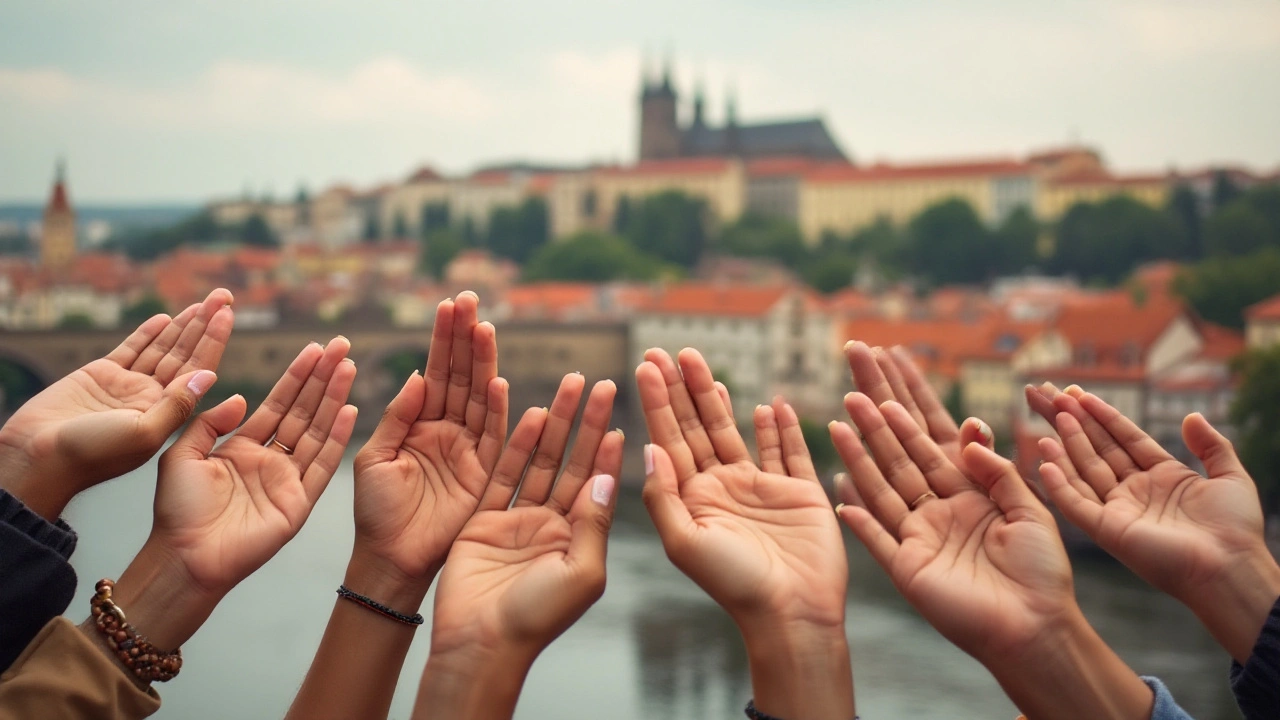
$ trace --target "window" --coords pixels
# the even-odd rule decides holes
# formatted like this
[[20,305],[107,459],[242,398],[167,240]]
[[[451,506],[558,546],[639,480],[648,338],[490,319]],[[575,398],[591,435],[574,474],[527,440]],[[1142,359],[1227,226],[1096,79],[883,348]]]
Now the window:
[[800,352],[793,352],[791,355],[790,374],[791,377],[797,379],[803,377],[804,373],[804,355]]
[[596,214],[598,202],[597,196],[595,190],[589,190],[583,193],[581,205],[583,217],[594,218]]
[[1096,351],[1091,343],[1084,343],[1076,348],[1074,355],[1076,364],[1084,366],[1093,366],[1096,362]]
[[1134,341],[1130,340],[1125,342],[1122,348],[1120,358],[1121,364],[1125,366],[1132,366],[1140,363],[1140,352],[1138,346]]

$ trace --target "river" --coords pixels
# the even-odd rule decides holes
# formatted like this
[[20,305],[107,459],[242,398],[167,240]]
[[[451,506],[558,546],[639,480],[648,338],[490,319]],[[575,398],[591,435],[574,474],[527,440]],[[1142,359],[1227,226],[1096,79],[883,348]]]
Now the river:
[[[623,490],[609,548],[608,586],[604,597],[573,627],[542,654],[527,679],[515,717],[565,720],[667,718],[672,720],[739,717],[751,691],[742,639],[724,613],[667,561],[634,486]],[[158,719],[282,718],[318,645],[349,556],[353,533],[351,514],[352,474],[350,455],[299,535],[270,562],[229,594],[200,632],[184,648],[184,670],[178,679],[158,687],[164,703]],[[864,719],[933,718],[952,720],[1011,720],[1018,714],[983,667],[945,641],[905,603],[851,535],[845,532],[851,566],[847,630],[851,644],[859,713]],[[1104,558],[1076,558],[1076,586],[1082,607],[1102,635],[1137,672],[1160,676],[1187,710],[1200,720],[1239,719],[1226,681],[1229,659],[1183,606],[1143,584],[1120,566]],[[149,533],[156,461],[141,469],[81,495],[67,513],[81,540],[72,561],[81,580],[69,617],[82,620],[96,579],[118,576]],[[429,648],[430,627],[424,625],[409,654],[390,716],[407,719]],[[432,596],[422,610],[429,620]]]

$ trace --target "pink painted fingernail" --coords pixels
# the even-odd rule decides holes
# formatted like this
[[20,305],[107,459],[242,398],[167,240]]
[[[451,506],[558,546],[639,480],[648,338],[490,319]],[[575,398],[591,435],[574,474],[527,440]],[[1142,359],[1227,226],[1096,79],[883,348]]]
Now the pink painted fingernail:
[[645,468],[646,475],[652,475],[654,471],[653,444],[646,444],[643,451]]
[[992,430],[986,422],[979,419],[978,422],[978,432],[982,437],[985,444],[989,445],[993,443],[994,439],[994,435]]
[[189,381],[187,385],[188,390],[198,397],[201,397],[209,390],[216,380],[216,374],[208,370],[201,370],[194,375]]
[[615,480],[612,476],[605,474],[601,474],[596,476],[593,480],[591,495],[593,501],[602,506],[608,506],[612,497],[616,485]]

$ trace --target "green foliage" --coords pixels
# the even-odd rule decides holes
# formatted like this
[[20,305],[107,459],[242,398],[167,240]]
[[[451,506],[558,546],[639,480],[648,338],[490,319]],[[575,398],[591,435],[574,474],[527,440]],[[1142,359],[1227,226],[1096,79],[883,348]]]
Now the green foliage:
[[1041,230],[1040,225],[1026,206],[1020,206],[1007,216],[1002,224],[992,232],[992,260],[995,271],[1002,275],[1020,273],[1038,264],[1039,258],[1037,245]]
[[547,243],[549,218],[547,206],[543,198],[527,198],[519,207],[500,207],[493,210],[490,217],[486,242],[486,246],[497,256],[509,258],[519,263],[524,263],[539,249]]
[[237,237],[236,228],[220,227],[208,212],[201,211],[172,226],[142,231],[124,231],[111,237],[104,245],[104,249],[124,252],[133,260],[151,260],[168,253],[180,246],[188,244],[201,245],[225,241],[234,241]]
[[0,358],[0,410],[6,409],[13,410],[41,391],[43,387],[37,376],[25,367],[14,362]]
[[797,267],[807,255],[807,249],[796,225],[786,219],[753,215],[744,215],[735,222],[723,228],[715,244],[716,251],[742,257],[757,257],[774,259],[791,268]]
[[239,240],[247,245],[263,247],[277,247],[279,243],[274,234],[262,216],[258,214],[254,214],[244,221],[239,230]]
[[1224,207],[1240,196],[1242,192],[1227,172],[1220,171],[1215,174],[1211,192],[1212,204],[1215,211]]
[[[415,370],[423,371],[426,366],[427,355],[425,351],[417,349],[406,349],[387,354],[381,361],[382,368],[391,377],[397,380],[403,380],[409,377]],[[392,382],[393,387],[399,389],[399,384]]]
[[615,233],[621,235],[625,234],[632,217],[632,204],[629,196],[623,195],[618,199],[615,210],[612,227]]
[[707,239],[708,214],[705,202],[677,191],[668,191],[644,198],[633,210],[623,233],[634,248],[665,261],[677,264],[686,268],[693,268],[701,258]]
[[1203,232],[1203,221],[1199,197],[1192,188],[1184,184],[1179,184],[1169,198],[1166,210],[1179,224],[1187,245],[1188,257],[1198,259],[1205,255]]
[[34,253],[35,247],[29,236],[21,232],[9,234],[0,234],[0,255],[9,255],[28,256]]
[[438,279],[443,279],[445,268],[463,248],[463,242],[460,234],[457,230],[449,228],[438,228],[427,234],[421,242],[422,248],[420,255],[420,269]]
[[982,282],[992,278],[998,259],[993,238],[972,207],[964,200],[950,199],[928,207],[913,219],[908,227],[908,253],[913,271],[932,285],[956,283],[969,284]]
[[1243,462],[1257,484],[1265,508],[1274,511],[1280,508],[1280,345],[1266,350],[1253,351],[1241,357],[1237,362],[1241,383],[1236,393],[1230,413],[1231,421],[1240,431],[1239,450]]
[[153,294],[146,294],[135,303],[124,308],[121,319],[122,324],[129,326],[139,325],[144,321],[157,314],[169,312],[166,305],[160,298]]
[[1099,281],[1112,285],[1124,278],[1140,263],[1163,258],[1184,258],[1190,255],[1185,236],[1181,233],[1178,223],[1171,215],[1128,197],[1117,196],[1096,204],[1080,203],[1070,208],[1058,224],[1054,252],[1049,262],[1050,271],[1062,274],[1073,274],[1087,281]]
[[68,313],[62,317],[56,327],[58,330],[87,330],[96,328],[96,324],[90,316],[84,313]]
[[852,252],[846,249],[836,249],[824,254],[818,254],[805,259],[797,270],[805,283],[821,293],[835,292],[851,285],[859,264]]
[[524,278],[529,281],[554,280],[603,282],[618,279],[646,280],[657,277],[662,270],[661,263],[656,259],[637,250],[624,239],[612,234],[592,232],[584,232],[544,246],[534,254],[524,268]]
[[1244,324],[1243,309],[1280,292],[1280,248],[1272,247],[1264,248],[1250,255],[1231,257],[1211,257],[1188,269],[1175,283],[1175,290],[1186,299],[1200,316],[1207,320],[1232,327],[1242,328]]
[[420,221],[420,230],[423,237],[425,237],[434,231],[448,228],[450,224],[450,215],[448,203],[443,202],[424,204]]
[[812,458],[815,469],[821,477],[836,467],[839,462],[839,456],[831,440],[827,427],[806,417],[801,417],[800,426],[804,439]]
[[1275,244],[1279,241],[1266,217],[1245,200],[1239,199],[1221,208],[1210,217],[1205,226],[1207,246],[1210,255],[1218,256],[1241,255],[1251,253],[1267,245]]

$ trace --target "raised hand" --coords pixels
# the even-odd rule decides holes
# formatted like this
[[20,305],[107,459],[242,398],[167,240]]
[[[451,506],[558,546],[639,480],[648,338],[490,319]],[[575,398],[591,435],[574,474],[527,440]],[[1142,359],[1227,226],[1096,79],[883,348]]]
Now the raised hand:
[[843,348],[857,389],[877,404],[894,401],[902,405],[921,429],[939,446],[950,461],[963,469],[962,448],[967,444],[976,442],[994,450],[994,436],[989,424],[977,418],[968,418],[959,427],[907,350],[899,346],[888,349],[878,347],[872,348],[859,341],[850,341]]
[[199,305],[193,305],[172,319],[162,314],[150,318],[106,357],[93,361],[55,383],[22,405],[0,430],[0,485],[50,521],[57,518],[75,493],[137,468],[149,459],[188,418],[199,400],[217,379],[213,371],[218,365],[234,324],[230,292],[218,288]]
[[645,501],[670,559],[731,615],[743,633],[751,663],[756,706],[763,712],[784,717],[853,717],[852,681],[844,629],[847,564],[838,525],[814,470],[794,409],[780,400],[756,409],[754,418],[761,465],[755,463],[737,429],[723,387],[718,387],[700,353],[687,348],[679,354],[679,368],[663,350],[650,350],[636,372],[640,398],[652,444],[646,447]]
[[1265,543],[1263,514],[1256,486],[1227,440],[1198,413],[1187,416],[1181,429],[1188,448],[1204,463],[1206,478],[1175,458],[1123,414],[1094,395],[1075,390],[1052,395],[1053,422],[1063,442],[1042,438],[1039,449],[1047,462],[1040,469],[1048,493],[1065,517],[1148,582],[1182,601],[1195,611],[1221,644],[1241,663],[1248,657],[1270,609],[1280,595],[1280,569]]
[[616,501],[616,485],[622,461],[623,433],[608,430],[616,388],[609,379],[596,384],[588,398],[574,447],[557,480],[583,388],[582,375],[566,376],[548,412],[539,408],[530,409],[517,425],[478,509],[456,540],[442,571],[434,612],[431,656],[425,670],[414,717],[511,717],[526,672],[540,652],[577,620],[604,592],[606,544]]
[[199,627],[225,593],[263,564],[298,532],[337,468],[354,427],[357,408],[344,404],[357,370],[345,357],[350,346],[344,338],[336,338],[324,349],[313,343],[302,350],[261,406],[236,433],[215,448],[218,437],[234,431],[247,410],[245,400],[238,395],[201,414],[161,458],[152,531],[142,550],[116,585],[115,596],[130,613],[131,623],[163,650],[179,646]]
[[841,498],[850,503],[837,510],[906,599],[949,640],[987,665],[1022,711],[1036,717],[1088,717],[1147,718],[1151,711],[1152,693],[1101,641],[1087,624],[1075,601],[1071,568],[1054,520],[1009,462],[978,443],[966,445],[962,456],[971,473],[966,477],[902,405],[891,401],[877,407],[866,395],[851,393],[845,403],[871,454],[847,424],[832,423],[831,436],[853,480],[852,489]]

